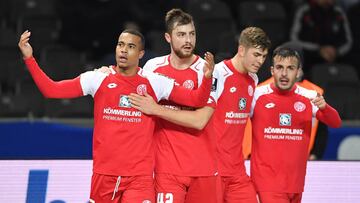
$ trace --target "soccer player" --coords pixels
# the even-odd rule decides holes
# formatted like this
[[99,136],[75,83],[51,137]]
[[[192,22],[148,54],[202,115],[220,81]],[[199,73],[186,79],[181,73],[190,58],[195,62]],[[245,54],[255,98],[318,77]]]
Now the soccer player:
[[126,203],[141,202],[154,202],[155,197],[153,184],[154,148],[153,143],[154,119],[131,107],[128,97],[129,93],[147,94],[152,96],[155,100],[170,99],[182,104],[197,107],[206,104],[210,92],[213,58],[205,56],[203,84],[195,91],[174,85],[174,81],[158,74],[143,70],[138,67],[139,59],[144,55],[144,38],[141,33],[131,30],[125,30],[120,35],[118,39],[115,52],[117,65],[111,67],[112,74],[105,74],[100,72],[90,71],[82,74],[74,79],[54,82],[41,70],[33,56],[33,50],[29,42],[31,32],[25,31],[21,36],[18,44],[26,64],[36,84],[45,97],[52,98],[71,98],[90,95],[94,98],[94,125],[93,148],[93,173],[91,187],[90,202],[99,202],[103,203],[118,202]]
[[[239,39],[238,52],[233,58],[223,61],[215,65],[213,84],[213,88],[209,99],[208,106],[192,111],[177,111],[157,105],[151,97],[131,95],[130,100],[134,107],[150,115],[155,115],[180,125],[197,129],[203,129],[204,136],[213,137],[216,141],[217,148],[216,153],[218,169],[221,185],[217,195],[220,195],[219,202],[232,202],[236,203],[247,202],[257,202],[256,195],[252,182],[246,174],[242,152],[242,142],[245,125],[250,113],[250,108],[253,97],[254,91],[258,81],[256,73],[262,65],[267,55],[270,45],[270,41],[266,34],[262,29],[255,27],[248,27],[241,32]],[[188,152],[188,156],[193,156],[194,153],[200,153],[193,147],[187,144]]]
[[251,170],[251,178],[254,183],[257,192],[261,203],[297,203],[301,202],[302,195],[304,184],[308,154],[308,148],[310,137],[312,121],[313,116],[331,127],[339,127],[341,124],[341,120],[336,110],[326,103],[323,97],[319,95],[313,90],[309,90],[295,84],[301,62],[299,54],[293,49],[283,47],[279,47],[273,52],[271,72],[274,78],[274,83],[258,87],[255,92],[251,114],[253,136],[252,137]]
[[[205,202],[209,203],[216,202],[216,183],[215,146],[215,139],[201,131],[180,126],[163,119],[158,119],[155,131],[156,160],[155,165],[155,190],[157,194],[157,202],[161,203],[165,202],[180,203]],[[166,29],[165,38],[171,48],[170,54],[151,59],[143,66],[144,70],[152,71],[166,76],[175,80],[175,82],[188,89],[198,89],[202,82],[204,59],[193,53],[196,42],[196,32],[192,16],[180,9],[172,9],[166,13],[165,22]],[[170,101],[163,100],[159,103],[167,108],[180,110],[183,109],[193,110],[195,109]]]
[[[323,152],[324,148],[323,144],[324,140],[326,143],[327,135],[327,128],[324,124],[320,123],[319,122],[316,118],[313,118],[312,125],[311,134],[309,144],[309,150],[310,154],[309,156],[309,160],[314,160],[320,158]],[[304,79],[303,78],[303,72],[301,67],[299,70],[299,77],[297,78],[297,82],[296,84],[307,89],[311,90],[315,90],[318,94],[323,95],[324,90],[318,86],[308,80]],[[244,150],[243,149],[244,156],[245,158],[249,158],[251,153],[251,139],[252,135],[251,128],[251,122],[248,122],[246,128],[250,129],[245,134],[243,146]],[[261,86],[269,84],[274,82],[274,77],[270,77],[270,78],[263,82],[257,86]],[[318,140],[319,144],[319,146],[314,144],[316,139]],[[245,138],[246,137],[247,141],[245,144]],[[320,126],[319,131],[318,130],[318,126]]]

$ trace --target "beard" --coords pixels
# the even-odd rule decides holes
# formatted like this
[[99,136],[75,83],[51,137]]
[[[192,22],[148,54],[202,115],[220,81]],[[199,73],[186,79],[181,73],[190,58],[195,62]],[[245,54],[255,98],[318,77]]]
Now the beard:
[[194,47],[192,46],[193,47],[191,51],[192,52],[182,52],[182,51],[181,47],[180,49],[177,49],[173,48],[174,52],[178,57],[182,59],[184,58],[188,58],[192,56],[194,51]]

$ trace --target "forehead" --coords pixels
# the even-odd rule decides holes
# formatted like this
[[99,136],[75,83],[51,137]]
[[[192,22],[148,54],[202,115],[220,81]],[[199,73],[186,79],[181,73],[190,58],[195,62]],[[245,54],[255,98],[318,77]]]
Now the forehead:
[[274,57],[274,65],[278,65],[289,66],[294,65],[292,66],[297,66],[298,64],[298,60],[295,56],[283,57],[278,55]]
[[119,36],[118,41],[119,42],[123,42],[127,44],[134,44],[139,45],[141,40],[139,36],[129,33],[123,33]]
[[268,53],[268,49],[264,49],[259,47],[248,47],[247,51],[250,53],[259,53],[263,55],[267,55]]
[[195,27],[193,23],[192,22],[187,24],[182,25],[178,25],[178,23],[175,23],[174,26],[173,31],[174,33],[181,32],[190,32],[195,31]]

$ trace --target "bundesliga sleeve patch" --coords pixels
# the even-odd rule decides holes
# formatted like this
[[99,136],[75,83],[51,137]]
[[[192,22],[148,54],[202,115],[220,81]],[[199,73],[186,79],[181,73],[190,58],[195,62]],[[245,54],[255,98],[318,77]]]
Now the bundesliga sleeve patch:
[[216,91],[217,89],[217,85],[218,79],[217,78],[213,78],[212,84],[211,91]]

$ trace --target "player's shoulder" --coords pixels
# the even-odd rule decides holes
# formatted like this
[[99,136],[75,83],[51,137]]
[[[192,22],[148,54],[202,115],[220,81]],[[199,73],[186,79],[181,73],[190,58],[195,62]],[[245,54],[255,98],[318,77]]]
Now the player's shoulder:
[[197,55],[195,55],[196,57],[194,61],[190,66],[190,68],[194,69],[194,68],[198,69],[202,69],[202,65],[204,65],[206,61],[204,61],[206,60]]
[[111,67],[110,70],[111,71],[110,73],[106,73],[99,71],[93,70],[84,72],[80,74],[80,77],[93,78],[93,79],[98,78],[105,78],[112,75],[114,73],[112,72],[113,70]]
[[224,61],[222,61],[220,62],[216,64],[215,63],[214,72],[214,76],[217,76],[219,78],[224,78],[229,76],[233,74],[233,73],[230,68],[226,65]]
[[266,95],[267,96],[271,96],[271,95],[274,91],[271,87],[270,83],[265,85],[259,86],[255,88],[254,95],[254,100],[258,100],[261,97]]
[[316,97],[318,93],[314,90],[310,89],[308,89],[299,85],[296,85],[295,94],[296,92],[296,94],[309,99],[312,99]]
[[165,56],[161,56],[153,58],[148,60],[143,67],[143,69],[153,71],[160,67],[165,66],[169,64],[169,60],[168,59],[169,55],[163,55]]
[[271,88],[271,84],[264,84],[266,85],[259,86],[255,88],[255,93],[263,95],[265,94],[269,94],[274,92],[275,91]]
[[203,71],[203,67],[206,61],[202,58],[200,56],[196,55],[196,58],[194,62],[190,65],[190,69],[194,70],[196,72],[201,72]]
[[138,71],[138,75],[143,78],[155,80],[172,80],[174,79],[170,78],[167,76],[157,72],[154,72],[150,70],[145,69],[141,69]]

